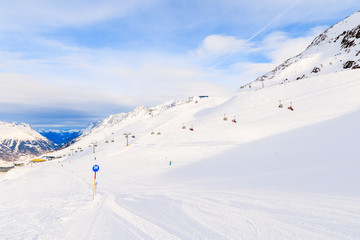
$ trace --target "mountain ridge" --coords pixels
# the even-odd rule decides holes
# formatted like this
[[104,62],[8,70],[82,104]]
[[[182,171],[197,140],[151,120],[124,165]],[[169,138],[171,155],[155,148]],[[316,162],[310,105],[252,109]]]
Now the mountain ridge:
[[308,47],[301,53],[293,57],[288,59],[271,71],[258,78],[254,81],[240,87],[240,90],[253,89],[257,89],[278,84],[284,84],[306,78],[341,71],[360,68],[360,11],[358,11],[330,27],[316,37]]
[[24,160],[33,157],[40,155],[46,152],[55,150],[55,144],[42,135],[32,128],[29,124],[23,123],[18,123],[14,122],[12,123],[0,122],[0,159],[6,161]]

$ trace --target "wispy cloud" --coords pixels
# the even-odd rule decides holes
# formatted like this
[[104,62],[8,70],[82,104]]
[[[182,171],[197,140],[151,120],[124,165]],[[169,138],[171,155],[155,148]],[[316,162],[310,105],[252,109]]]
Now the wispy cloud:
[[33,1],[14,0],[0,3],[0,29],[18,29],[16,30],[27,28],[31,31],[36,30],[41,31],[41,27],[54,27],[77,26],[81,26],[96,23],[100,21],[105,21],[113,18],[117,18],[127,16],[144,7],[154,4],[157,0],[115,1],[117,0],[103,1],[82,0],[73,2],[66,2],[59,0],[47,1],[37,0]]

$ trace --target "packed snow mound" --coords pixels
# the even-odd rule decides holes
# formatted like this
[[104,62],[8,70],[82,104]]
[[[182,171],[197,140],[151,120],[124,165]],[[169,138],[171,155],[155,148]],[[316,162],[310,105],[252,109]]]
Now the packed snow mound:
[[12,123],[0,122],[0,159],[8,161],[22,160],[36,156],[48,151],[54,150],[55,144],[43,136],[35,130],[31,128],[30,124],[20,123]]
[[253,82],[241,87],[241,89],[256,89],[277,84],[286,84],[286,83],[302,79],[331,73],[340,71],[356,69],[360,68],[360,12],[356,12],[342,21],[329,28],[323,33],[316,37],[304,52],[294,57],[287,60],[272,71],[258,78]]

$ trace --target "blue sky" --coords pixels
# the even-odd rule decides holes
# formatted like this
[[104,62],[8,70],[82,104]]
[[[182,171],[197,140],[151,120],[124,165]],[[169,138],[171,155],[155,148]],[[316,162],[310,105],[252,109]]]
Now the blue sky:
[[175,98],[180,99],[198,95],[219,95],[233,91],[271,70],[286,59],[303,51],[313,38],[327,28],[360,9],[359,0],[320,0],[316,1],[304,0],[291,1],[279,0],[266,1],[234,0],[136,0],[132,1],[112,0],[105,1],[83,0],[74,1],[14,0],[0,3],[0,121],[29,123],[35,128],[82,128],[89,122],[103,118],[111,114],[128,111],[140,105],[153,106]]

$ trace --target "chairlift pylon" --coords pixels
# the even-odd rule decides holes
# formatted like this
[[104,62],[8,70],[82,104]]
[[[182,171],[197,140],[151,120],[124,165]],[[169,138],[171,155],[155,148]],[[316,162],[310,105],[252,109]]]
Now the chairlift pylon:
[[234,117],[232,121],[232,122],[236,123],[236,116],[234,114]]
[[294,111],[293,107],[292,106],[292,102],[290,102],[290,106],[288,108],[289,110]]
[[282,108],[283,108],[283,103],[282,105],[281,100],[279,100],[279,106],[277,107]]

